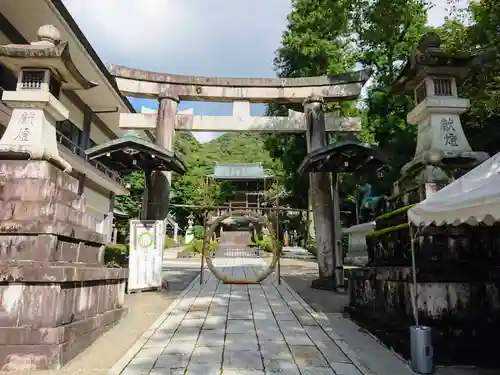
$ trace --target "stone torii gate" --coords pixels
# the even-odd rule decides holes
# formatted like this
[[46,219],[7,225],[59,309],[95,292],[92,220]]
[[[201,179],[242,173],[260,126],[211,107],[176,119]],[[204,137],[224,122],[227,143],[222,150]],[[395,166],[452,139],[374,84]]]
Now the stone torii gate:
[[[159,100],[159,111],[150,113],[120,114],[120,128],[155,131],[156,144],[173,152],[175,131],[226,132],[267,132],[306,133],[308,153],[327,145],[327,132],[359,132],[361,120],[357,117],[341,118],[332,113],[324,113],[322,107],[323,103],[357,99],[364,85],[371,75],[370,70],[363,70],[332,76],[278,79],[260,78],[230,78],[177,75],[140,70],[116,65],[107,67],[111,74],[115,76],[118,87],[124,95]],[[334,232],[334,218],[330,179],[325,173],[311,173],[310,184],[314,189],[314,194],[310,194],[312,204],[318,255],[329,254],[333,257],[332,251],[336,246]],[[150,219],[164,220],[168,212],[168,202],[170,178],[168,173],[153,173],[149,205]],[[198,116],[178,112],[179,100],[198,101],[233,102],[233,116]],[[255,117],[250,115],[250,103],[303,103],[305,113],[290,111],[288,117]],[[333,269],[322,270],[320,266],[320,277],[333,276]],[[335,260],[331,259],[332,266]]]

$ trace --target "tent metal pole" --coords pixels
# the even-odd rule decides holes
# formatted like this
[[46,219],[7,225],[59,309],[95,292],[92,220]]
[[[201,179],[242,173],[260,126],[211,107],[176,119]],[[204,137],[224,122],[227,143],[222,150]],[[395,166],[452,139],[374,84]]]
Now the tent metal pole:
[[412,305],[415,324],[417,327],[419,324],[417,304],[417,279],[416,274],[417,270],[416,266],[415,247],[415,239],[418,234],[418,229],[416,233],[415,233],[414,229],[411,223],[409,223],[410,244],[412,261],[412,276],[413,286],[412,284],[413,292],[411,297],[412,299]]

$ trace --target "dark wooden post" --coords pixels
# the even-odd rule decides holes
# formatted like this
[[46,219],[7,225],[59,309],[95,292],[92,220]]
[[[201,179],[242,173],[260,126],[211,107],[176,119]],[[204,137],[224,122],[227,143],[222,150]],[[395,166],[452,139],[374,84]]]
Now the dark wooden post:
[[335,267],[335,274],[336,286],[343,286],[344,284],[343,254],[342,247],[342,227],[341,223],[339,189],[339,178],[337,173],[332,173],[331,176],[332,182],[331,189],[332,193],[334,226],[333,229],[334,245]]
[[[326,172],[310,173],[310,184],[312,205],[317,251],[317,255],[320,279],[328,279],[330,283],[335,281],[335,260],[334,251],[335,245],[333,209],[330,174]],[[307,122],[307,134],[308,152],[314,151],[327,145],[324,113],[323,110],[323,99],[320,97],[312,96],[305,99],[303,104]]]

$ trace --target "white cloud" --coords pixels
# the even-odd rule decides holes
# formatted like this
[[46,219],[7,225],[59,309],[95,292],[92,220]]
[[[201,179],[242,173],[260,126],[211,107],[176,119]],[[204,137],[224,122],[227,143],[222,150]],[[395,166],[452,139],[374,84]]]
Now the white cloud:
[[[279,46],[281,35],[286,26],[286,17],[290,9],[291,0],[92,0],[64,0],[65,4],[96,50],[105,62],[125,65],[145,69],[181,74],[226,76],[273,77],[272,61],[276,50]],[[442,24],[450,9],[449,0],[432,0],[434,6],[429,13],[429,22],[434,25]],[[450,0],[462,7],[467,4],[467,0]]]
[[[273,62],[274,52],[279,46],[282,33],[286,26],[286,18],[290,9],[291,0],[97,0],[63,0],[66,6],[103,61],[142,69],[179,74],[210,76],[274,77]],[[201,142],[209,141],[219,135],[218,133],[198,133],[194,135]],[[197,108],[198,115],[211,110],[210,105],[202,105]]]
[[272,62],[274,51],[278,48],[290,6],[290,0],[141,0],[64,0],[65,4],[96,50],[104,61],[145,69],[181,74],[227,76],[274,77]]

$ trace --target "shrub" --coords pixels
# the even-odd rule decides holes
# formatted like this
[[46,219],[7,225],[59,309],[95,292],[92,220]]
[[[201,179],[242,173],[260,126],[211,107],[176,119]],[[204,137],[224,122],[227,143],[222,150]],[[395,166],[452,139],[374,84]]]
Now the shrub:
[[210,241],[209,246],[209,251],[216,251],[219,247],[219,242],[217,241]]
[[171,248],[184,245],[184,237],[180,235],[178,235],[177,238],[177,243],[174,241],[173,237],[167,236],[166,235],[165,244],[165,249]]
[[260,250],[268,252],[272,252],[273,245],[273,241],[271,236],[267,235],[265,235],[262,239],[258,239],[255,243],[259,248]]
[[179,234],[177,238],[178,242],[179,246],[185,245],[184,244],[184,236],[180,235]]
[[309,238],[306,244],[306,249],[310,252],[315,255],[317,255],[317,251],[316,240],[315,238]]
[[174,239],[171,237],[167,236],[165,240],[165,249],[168,249],[176,246],[175,242],[174,244]]
[[203,242],[204,241],[199,239],[195,239],[190,242],[190,243],[186,245],[186,250],[191,251],[189,252],[194,252],[198,253],[201,252]]
[[106,266],[110,268],[117,268],[128,267],[129,249],[127,245],[123,244],[109,244],[105,246],[104,259]]
[[[201,254],[203,245],[203,240],[201,239],[195,239],[186,246],[186,250],[197,253]],[[210,252],[214,251],[218,248],[219,244],[217,241],[212,241],[208,243],[206,247],[206,251]]]
[[193,232],[194,238],[199,240],[204,238],[204,226],[200,225],[194,225],[193,228]]

